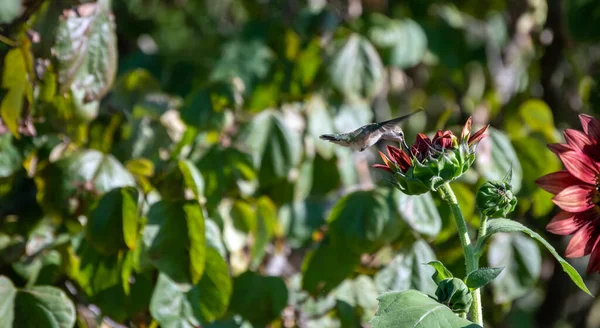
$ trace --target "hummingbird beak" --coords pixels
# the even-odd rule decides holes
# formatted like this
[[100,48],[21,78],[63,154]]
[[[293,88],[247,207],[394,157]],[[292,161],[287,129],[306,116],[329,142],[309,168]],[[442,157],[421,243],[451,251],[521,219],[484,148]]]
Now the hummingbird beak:
[[403,146],[406,150],[406,151],[410,153],[410,150],[404,138],[403,137],[401,142]]

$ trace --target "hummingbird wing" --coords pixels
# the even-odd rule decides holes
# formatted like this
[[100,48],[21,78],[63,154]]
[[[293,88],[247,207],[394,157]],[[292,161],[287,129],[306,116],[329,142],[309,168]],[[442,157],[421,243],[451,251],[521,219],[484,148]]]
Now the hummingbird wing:
[[378,123],[379,128],[383,130],[386,130],[394,127],[409,117],[421,111],[423,111],[423,108],[420,108],[413,112],[400,117],[385,121]]

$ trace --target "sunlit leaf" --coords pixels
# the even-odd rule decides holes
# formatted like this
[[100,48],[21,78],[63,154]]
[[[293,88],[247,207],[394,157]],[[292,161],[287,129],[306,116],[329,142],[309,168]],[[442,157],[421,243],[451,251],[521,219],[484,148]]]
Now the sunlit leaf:
[[4,63],[2,75],[2,88],[7,91],[1,100],[0,105],[0,115],[2,121],[13,135],[18,136],[18,126],[21,119],[21,114],[24,104],[26,88],[30,87],[27,75],[26,63],[21,49],[17,48],[13,48],[8,52],[4,58]]
[[3,295],[2,299],[0,299],[0,326],[7,327],[11,327],[13,323],[14,317],[15,298],[17,291],[11,280],[4,276],[0,276],[0,295]]
[[[549,252],[554,256],[571,279],[579,288],[588,294],[591,295],[583,280],[577,271],[565,260],[557,253],[553,246],[538,234],[518,222],[506,219],[495,219],[489,221],[487,233],[483,237],[478,240],[475,250],[477,252],[481,252],[489,238],[496,233],[505,232],[523,232],[544,245]],[[540,267],[539,261],[539,256],[532,256],[531,251],[524,251],[523,258],[529,261],[529,265],[532,265],[533,261],[537,258],[538,267]],[[499,265],[490,263],[492,265],[497,266]],[[535,270],[539,271],[539,268]]]
[[450,327],[475,328],[479,326],[463,318],[458,317],[446,306],[437,302],[433,299],[418,291],[412,290],[401,292],[389,292],[385,293],[378,298],[379,303],[379,307],[375,316],[371,321],[373,328],[412,327]]
[[501,273],[504,268],[502,267],[500,268],[481,268],[468,274],[465,282],[468,288],[475,289],[480,288],[486,285],[491,282]]
[[8,0],[0,2],[0,23],[3,24],[9,23],[20,16],[24,9],[21,0]]
[[409,196],[397,190],[394,190],[394,198],[397,211],[401,218],[408,223],[411,228],[420,233],[431,236],[435,236],[440,232],[442,224],[441,217],[430,193],[414,196]]
[[116,73],[117,63],[117,44],[113,14],[106,11],[103,6],[93,3],[88,3],[78,7],[77,12],[70,10],[64,12],[57,32],[56,53],[58,61],[58,71],[61,93],[71,90],[84,92],[82,99],[86,102],[100,99],[106,94],[112,83]]
[[419,24],[410,19],[396,20],[390,19],[382,15],[373,15],[373,26],[369,33],[369,37],[376,46],[385,49],[389,51],[389,63],[400,68],[406,68],[411,67],[422,61],[427,48],[427,36]]
[[379,91],[383,84],[384,76],[384,68],[378,53],[370,42],[363,37],[357,34],[352,34],[346,39],[340,42],[328,68],[328,74],[333,84],[336,88],[347,96],[354,97],[362,97],[369,98],[375,95]]
[[15,314],[14,321],[19,323],[19,327],[32,327],[71,328],[75,323],[75,307],[73,303],[64,292],[57,288],[49,286],[35,286],[33,287],[19,290],[15,298]]

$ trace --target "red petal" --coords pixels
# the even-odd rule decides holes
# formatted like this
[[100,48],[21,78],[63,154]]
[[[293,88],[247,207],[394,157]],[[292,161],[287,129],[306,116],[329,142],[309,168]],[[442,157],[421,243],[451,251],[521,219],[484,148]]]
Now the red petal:
[[588,274],[590,274],[594,272],[599,272],[600,274],[600,247],[597,247],[599,243],[600,239],[598,236],[594,236],[596,239],[595,245],[590,257],[586,272]]
[[591,200],[592,193],[596,189],[592,186],[588,185],[573,185],[565,189],[553,197],[552,201],[562,209],[569,212],[576,213],[582,212],[587,210],[595,206]]
[[489,124],[479,130],[469,138],[468,143],[470,145],[474,144],[478,142],[485,137],[484,132],[488,129],[489,125]]
[[579,116],[582,126],[584,132],[592,138],[596,140],[600,140],[600,120],[597,119],[589,115],[585,114],[580,114]]
[[382,169],[391,173],[393,173],[392,169],[387,166],[388,165],[380,164],[373,164],[372,166],[373,168],[377,168]]
[[573,129],[565,129],[564,133],[565,139],[570,146],[574,149],[578,149],[583,152],[585,146],[593,145],[595,143],[586,134],[580,131]]
[[463,128],[462,132],[461,133],[461,141],[468,139],[472,128],[472,117],[469,117]]
[[[573,236],[569,243],[565,252],[565,256],[571,258],[581,257],[586,255],[590,253],[592,249],[593,243],[589,243],[590,239],[592,235],[593,228],[588,224],[578,230]],[[592,241],[595,242],[595,240]]]
[[573,185],[578,184],[583,184],[580,180],[576,178],[567,171],[563,169],[562,171],[554,172],[539,178],[535,181],[538,186],[547,191],[555,195],[559,193],[566,188]]
[[567,144],[563,144],[555,143],[553,144],[548,144],[547,147],[554,153],[558,155],[564,152],[571,151],[572,151],[571,147]]
[[577,231],[584,223],[583,221],[577,219],[576,214],[564,211],[561,211],[550,221],[546,227],[546,230],[554,234],[561,235],[569,235]]
[[400,161],[402,150],[396,147],[389,145],[387,145],[386,148],[391,160],[395,163],[398,164]]
[[595,184],[599,172],[597,164],[588,156],[580,152],[573,151],[569,151],[558,154],[564,165],[567,169],[572,175],[586,183]]

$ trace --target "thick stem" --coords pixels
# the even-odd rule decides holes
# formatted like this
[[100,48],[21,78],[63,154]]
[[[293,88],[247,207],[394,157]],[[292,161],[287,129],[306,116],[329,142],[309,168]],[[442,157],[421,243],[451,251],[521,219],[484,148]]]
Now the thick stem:
[[487,225],[488,217],[486,216],[487,215],[481,214],[481,219],[480,228],[478,232],[478,239],[484,237],[487,231]]
[[[449,205],[456,223],[465,259],[466,270],[467,274],[477,270],[478,264],[475,258],[473,247],[471,245],[471,240],[468,232],[466,223],[459,206],[455,195],[447,182],[438,189],[442,197]],[[472,291],[473,302],[470,311],[472,320],[478,325],[483,326],[482,308],[480,291],[478,289]]]

